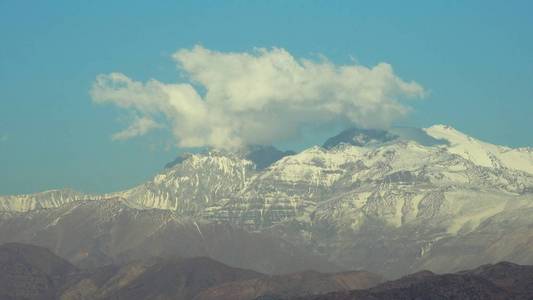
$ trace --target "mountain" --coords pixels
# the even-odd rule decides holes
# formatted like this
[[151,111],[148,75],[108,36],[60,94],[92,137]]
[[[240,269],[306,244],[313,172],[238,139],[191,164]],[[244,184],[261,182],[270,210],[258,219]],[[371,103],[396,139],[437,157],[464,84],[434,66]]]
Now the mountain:
[[474,269],[450,274],[437,274],[427,271],[418,272],[395,280],[382,283],[382,279],[377,275],[364,271],[333,273],[328,274],[311,271],[271,276],[248,270],[232,267],[206,257],[181,258],[177,257],[143,259],[121,264],[113,264],[93,269],[79,269],[45,248],[17,243],[0,244],[0,295],[2,299],[60,299],[64,300],[83,299],[147,299],[242,300],[263,299],[278,300],[297,299],[336,300],[349,299],[369,300],[408,299],[529,299],[533,296],[533,266],[521,265],[505,262],[481,266]]
[[363,271],[356,271],[337,273],[321,273],[313,271],[304,272],[282,275],[258,277],[253,279],[236,281],[209,288],[198,294],[194,299],[197,300],[249,300],[270,295],[276,295],[276,297],[291,298],[296,297],[313,295],[336,291],[347,291],[357,289],[365,289],[373,287],[382,282],[382,278],[374,274]]
[[[240,150],[237,153],[244,158],[252,162],[257,170],[261,170],[266,168],[271,165],[275,162],[286,156],[295,154],[295,152],[290,150],[286,151],[282,151],[273,146],[263,145],[252,145]],[[176,157],[173,161],[170,162],[165,165],[165,169],[171,168],[181,163],[189,158],[193,154],[189,153],[185,153]],[[215,149],[211,149],[212,151]]]
[[[0,299],[60,299],[64,300],[83,299],[171,299],[179,300],[200,299],[252,299],[265,294],[280,293],[297,296],[307,294],[310,290],[321,293],[374,286],[381,282],[380,276],[366,272],[350,272],[325,274],[314,272],[306,272],[272,276],[244,269],[234,268],[207,257],[180,258],[176,257],[163,258],[159,257],[147,258],[126,263],[116,263],[92,269],[79,269],[56,255],[46,248],[16,243],[9,243],[0,246]],[[257,287],[251,294],[246,287]],[[233,296],[227,298],[228,292],[233,292]]]
[[0,246],[0,299],[57,299],[59,287],[66,281],[67,276],[78,271],[72,264],[58,257],[48,250],[38,247],[16,243],[8,243]]
[[251,269],[266,273],[282,273],[306,270],[310,268],[332,271],[339,268],[322,257],[309,253],[279,237],[266,233],[250,232],[226,222],[210,222],[181,217],[172,211],[159,209],[141,210],[129,207],[123,199],[116,198],[100,201],[84,201],[72,202],[55,209],[36,210],[25,213],[0,213],[0,242],[15,241],[34,244],[51,249],[59,255],[81,267],[90,268],[153,257],[171,258],[177,256],[184,257],[207,256],[229,265]]
[[533,175],[533,148],[519,148],[515,149],[503,146],[493,145],[479,140],[460,132],[449,126],[443,125],[437,125],[425,130],[428,134],[436,138],[448,141],[450,145],[446,149],[451,153],[456,154],[481,166],[499,169],[505,168],[515,170],[519,170]]
[[95,200],[104,199],[105,195],[88,195],[69,189],[64,189],[60,190],[51,190],[33,194],[6,196],[0,196],[0,211],[15,212],[22,212],[59,207],[67,203],[86,200]]
[[157,258],[131,262],[123,265],[111,265],[91,270],[80,270],[45,248],[23,244],[8,243],[0,246],[0,299],[7,299],[168,299],[191,299],[200,292],[210,287],[231,281],[244,280],[265,276],[259,273],[243,269],[233,268],[211,259],[204,257],[197,257],[188,259],[176,258],[161,259]]
[[247,151],[233,152],[214,150],[184,156],[180,162],[163,170],[152,179],[131,189],[104,195],[87,195],[60,190],[33,195],[0,197],[0,242],[26,242],[47,246],[80,266],[98,265],[98,261],[138,259],[146,255],[174,252],[186,257],[196,254],[209,256],[228,264],[267,273],[285,273],[313,269],[317,271],[366,270],[394,278],[425,269],[440,273],[456,271],[498,261],[510,261],[524,264],[533,263],[533,218],[533,150],[529,148],[512,148],[485,143],[445,125],[436,125],[426,129],[350,130],[331,139],[325,147],[315,146],[295,154],[283,156],[262,169],[246,156]]
[[345,144],[362,147],[369,146],[378,146],[381,144],[389,142],[399,138],[399,136],[384,130],[374,129],[349,128],[343,131],[337,135],[328,139],[323,145],[322,147],[326,149],[330,149],[342,144]]
[[[314,300],[378,300],[415,299],[455,299],[474,300],[481,299],[490,300],[531,299],[533,295],[533,266],[522,266],[504,262],[493,265],[487,265],[473,270],[450,274],[437,275],[430,272],[424,272],[407,276],[395,281],[387,282],[371,289],[346,292],[334,292],[327,294],[304,298]],[[277,296],[277,300],[287,299],[281,296]]]
[[256,146],[251,146],[246,149],[244,157],[254,163],[257,170],[262,170],[268,167],[282,158],[286,156],[293,155],[296,153],[290,150],[286,151],[282,151],[272,146],[268,146],[254,145]]
[[408,127],[394,127],[387,130],[377,129],[367,129],[352,127],[341,132],[337,135],[330,138],[321,146],[326,149],[331,149],[340,145],[344,144],[362,147],[380,147],[387,143],[398,141],[412,141],[425,146],[446,145],[450,143],[445,139],[433,136],[427,133],[427,130],[418,128]]
[[191,299],[200,292],[210,287],[233,281],[265,276],[262,274],[247,270],[230,267],[205,257],[195,257],[197,258],[183,259],[176,258],[170,259],[156,259],[132,262],[121,266],[110,266],[102,268],[80,275],[77,280],[67,283],[61,294],[62,300],[75,299],[164,299],[187,300]]

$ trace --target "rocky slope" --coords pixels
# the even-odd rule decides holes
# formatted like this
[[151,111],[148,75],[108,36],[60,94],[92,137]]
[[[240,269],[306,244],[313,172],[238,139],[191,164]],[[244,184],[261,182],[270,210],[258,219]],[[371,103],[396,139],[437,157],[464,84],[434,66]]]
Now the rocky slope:
[[[113,243],[123,246],[104,247],[113,234],[106,232],[121,222],[101,212],[117,203],[137,219],[154,218],[146,222],[151,226],[132,225],[119,232],[135,241],[144,235],[149,235],[153,244],[165,246],[175,233],[164,235],[159,232],[173,232],[167,227],[180,223],[190,224],[190,232],[197,232],[195,224],[222,231],[227,227],[241,232],[230,236],[264,236],[273,241],[265,252],[283,255],[287,253],[306,253],[310,257],[327,258],[312,267],[323,271],[334,265],[349,270],[365,269],[394,277],[424,269],[440,272],[456,271],[481,264],[505,260],[521,263],[533,263],[533,221],[530,217],[533,210],[533,150],[529,148],[511,148],[489,144],[468,136],[448,126],[437,125],[423,130],[394,129],[390,132],[375,130],[349,130],[327,141],[324,147],[316,146],[293,155],[287,155],[265,148],[270,158],[260,167],[249,157],[250,152],[230,153],[213,150],[205,153],[186,155],[170,165],[148,182],[128,190],[108,195],[87,196],[67,191],[56,191],[35,195],[0,197],[2,241],[20,241],[42,243],[46,240],[56,240],[48,245],[73,261],[81,261],[75,254],[82,246],[74,244],[76,231],[49,229],[84,206],[87,222],[104,225],[79,228],[99,242],[83,245],[83,249],[106,249],[103,256],[116,258],[117,253],[142,253],[144,248],[134,243]],[[278,263],[260,267],[251,261],[239,266],[266,272],[280,272]],[[219,242],[215,235],[205,238],[206,243]],[[229,241],[228,249],[219,253],[230,253],[234,251]],[[300,270],[286,267],[281,272]],[[227,258],[217,256],[221,261],[231,263]],[[157,234],[148,233],[147,228],[152,228]]]

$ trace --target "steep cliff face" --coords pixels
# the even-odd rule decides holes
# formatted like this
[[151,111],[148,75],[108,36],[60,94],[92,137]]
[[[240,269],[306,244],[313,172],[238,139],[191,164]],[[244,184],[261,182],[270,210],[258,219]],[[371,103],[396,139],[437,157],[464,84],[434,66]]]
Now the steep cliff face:
[[484,143],[447,126],[437,125],[411,135],[400,132],[349,131],[330,140],[327,148],[317,146],[292,155],[277,156],[270,165],[259,168],[246,154],[215,151],[184,156],[146,183],[129,190],[108,195],[89,196],[67,191],[57,191],[33,195],[0,197],[0,207],[4,212],[2,219],[10,219],[15,212],[31,212],[49,208],[60,208],[69,203],[88,199],[97,200],[94,206],[103,205],[112,198],[138,213],[155,209],[168,212],[179,221],[185,219],[215,224],[223,222],[248,231],[276,236],[315,255],[323,256],[348,269],[364,269],[398,275],[424,268],[440,271],[451,271],[499,260],[508,260],[533,264],[533,253],[528,245],[533,241],[533,233],[528,229],[533,223],[528,217],[533,209],[533,151],[528,148],[515,149]]

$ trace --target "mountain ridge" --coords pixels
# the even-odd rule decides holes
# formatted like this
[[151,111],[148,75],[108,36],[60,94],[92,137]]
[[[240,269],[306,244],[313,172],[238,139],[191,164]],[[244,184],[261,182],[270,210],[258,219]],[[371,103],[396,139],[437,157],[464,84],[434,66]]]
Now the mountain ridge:
[[309,271],[278,275],[268,275],[227,265],[208,257],[153,257],[122,263],[116,263],[92,269],[81,269],[75,267],[46,248],[17,243],[0,244],[0,296],[4,299],[134,299],[147,299],[242,300],[265,299],[275,300],[308,299],[341,300],[345,299],[376,300],[401,299],[484,299],[497,300],[502,299],[530,299],[533,294],[533,266],[503,262],[479,266],[475,268],[454,273],[440,274],[424,271],[412,274],[393,280],[385,281],[378,275],[363,271],[352,271],[337,273],[324,273]]
[[[33,211],[58,209],[70,202],[95,200],[92,210],[112,199],[137,212],[156,210],[166,211],[176,219],[191,220],[198,223],[225,223],[249,232],[274,236],[295,247],[326,258],[335,265],[353,269],[363,269],[397,276],[422,269],[444,272],[501,260],[509,260],[522,263],[533,262],[533,253],[526,247],[533,239],[533,234],[521,228],[533,225],[526,214],[533,209],[533,173],[528,171],[533,162],[529,151],[488,144],[467,136],[450,127],[439,125],[420,130],[432,139],[449,141],[443,144],[423,137],[424,143],[406,139],[407,134],[398,134],[399,138],[366,146],[340,143],[328,149],[317,145],[295,154],[283,156],[262,170],[242,155],[219,151],[191,154],[181,162],[163,170],[149,181],[131,189],[111,194],[93,196],[52,193],[53,197],[25,196],[20,199],[16,197],[0,197],[0,210],[4,211],[0,221],[24,224],[34,222],[22,216]],[[55,219],[47,219],[44,212],[41,227],[53,226]],[[470,256],[472,244],[479,250]],[[33,235],[37,227],[30,226]],[[514,159],[521,161],[517,168]]]

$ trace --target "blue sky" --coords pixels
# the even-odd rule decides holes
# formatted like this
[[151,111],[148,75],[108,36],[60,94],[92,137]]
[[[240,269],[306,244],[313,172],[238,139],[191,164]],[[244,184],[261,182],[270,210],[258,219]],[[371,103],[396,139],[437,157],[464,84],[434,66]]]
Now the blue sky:
[[[390,63],[401,78],[418,82],[431,93],[424,99],[411,102],[414,112],[397,124],[423,127],[438,123],[448,124],[466,133],[490,142],[512,146],[533,146],[532,120],[533,105],[533,19],[530,15],[533,5],[530,1],[227,1],[0,1],[0,194],[26,193],[67,186],[86,192],[105,192],[133,186],[150,177],[182,150],[175,147],[168,132],[160,130],[141,137],[124,141],[113,141],[110,135],[124,128],[121,112],[114,106],[93,104],[89,92],[98,74],[118,71],[143,82],[153,77],[163,82],[176,82],[180,74],[170,56],[178,49],[190,48],[197,44],[216,51],[250,52],[254,47],[281,47],[296,57],[311,57],[321,54],[337,64],[348,64],[354,59],[360,64],[371,67],[381,62]],[[283,146],[298,148],[321,142],[332,130],[324,130]]]

